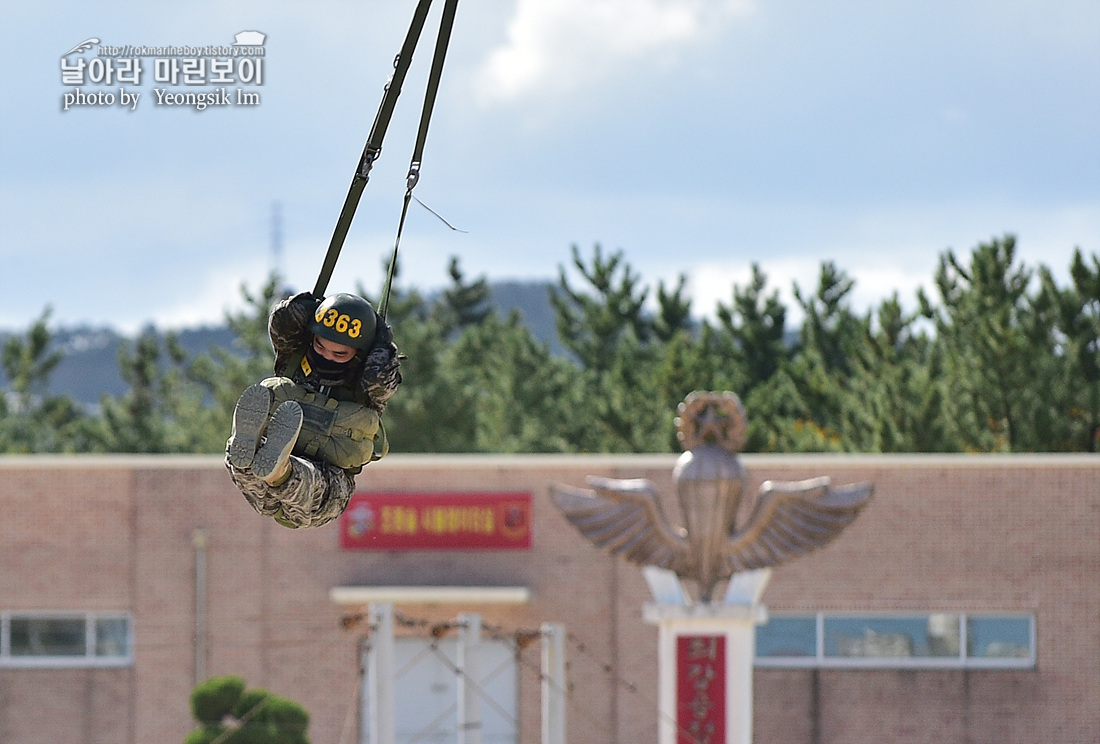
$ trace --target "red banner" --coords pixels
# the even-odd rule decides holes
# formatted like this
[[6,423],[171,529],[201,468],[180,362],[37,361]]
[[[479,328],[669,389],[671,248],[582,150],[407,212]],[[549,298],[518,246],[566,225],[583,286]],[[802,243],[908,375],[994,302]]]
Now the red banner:
[[725,635],[708,636],[677,636],[677,744],[723,744],[726,740],[726,690]]
[[349,550],[526,550],[531,548],[531,529],[532,509],[531,494],[522,492],[463,492],[459,493],[355,493],[341,517],[341,548]]

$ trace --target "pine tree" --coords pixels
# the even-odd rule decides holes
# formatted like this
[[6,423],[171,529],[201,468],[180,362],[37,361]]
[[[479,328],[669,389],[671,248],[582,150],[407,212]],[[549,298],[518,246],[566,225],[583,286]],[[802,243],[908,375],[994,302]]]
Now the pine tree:
[[932,344],[926,334],[915,330],[918,313],[905,313],[896,292],[881,303],[873,313],[874,322],[867,334],[866,343],[854,359],[855,367],[849,381],[851,392],[850,403],[862,412],[850,434],[855,449],[859,451],[890,452],[954,451],[958,446],[948,435],[942,419],[942,402],[938,386],[932,384],[930,363]]
[[579,370],[565,359],[552,355],[547,344],[536,342],[516,311],[503,321],[493,311],[479,325],[468,327],[451,349],[450,358],[459,378],[461,389],[469,392],[472,408],[469,414],[475,422],[474,439],[475,449],[480,452],[571,452],[582,446],[587,436],[584,418],[584,401],[578,384]]
[[0,353],[0,362],[9,385],[9,390],[0,391],[0,453],[67,452],[82,451],[88,447],[89,419],[83,409],[66,396],[50,395],[49,379],[64,355],[53,346],[53,335],[47,324],[53,309],[46,307],[40,317],[34,321],[24,336],[13,335],[8,337]]
[[1032,451],[1049,449],[1051,418],[1046,404],[1055,390],[1057,375],[1049,335],[1035,310],[1029,288],[1034,271],[1015,262],[1015,237],[1010,235],[977,245],[966,265],[950,250],[942,255],[934,280],[942,302],[936,308],[922,291],[919,296],[923,314],[934,322],[938,345],[942,352],[942,389],[947,420],[953,423],[954,434],[967,451]]
[[1068,379],[1072,381],[1058,415],[1066,429],[1065,449],[1093,452],[1100,450],[1100,260],[1095,254],[1088,263],[1077,248],[1071,262],[1070,270],[1073,286],[1063,289],[1058,287],[1049,268],[1040,267],[1041,290],[1037,304],[1041,312],[1048,313],[1052,320],[1053,344],[1059,357],[1066,363]]
[[159,340],[154,328],[147,328],[134,341],[132,351],[126,343],[119,349],[119,367],[123,378],[129,385],[129,391],[119,398],[104,397],[101,401],[101,433],[98,447],[109,452],[148,453],[179,452],[183,437],[169,414],[171,407],[164,398],[166,391],[163,372],[160,368],[162,352]]
[[758,386],[767,382],[790,357],[786,336],[786,308],[782,303],[776,290],[766,295],[767,276],[755,262],[751,268],[753,274],[745,287],[734,284],[732,301],[729,306],[719,301],[716,314],[720,324],[719,352],[725,356],[729,375],[733,380],[738,394],[744,399]]
[[649,289],[639,286],[640,278],[625,261],[621,250],[605,258],[600,246],[596,244],[590,266],[582,258],[576,245],[572,249],[574,267],[579,271],[587,286],[575,289],[569,282],[564,268],[560,268],[558,287],[551,291],[551,301],[555,310],[558,334],[563,346],[573,353],[581,370],[580,383],[589,424],[581,451],[622,452],[652,451],[654,443],[653,433],[661,428],[662,412],[656,411],[646,372],[655,360],[653,323],[642,311]]
[[678,278],[677,286],[672,290],[667,289],[663,281],[659,281],[656,295],[658,304],[658,309],[653,328],[657,341],[663,343],[669,342],[679,333],[692,331],[694,326],[691,314],[691,299],[684,296],[687,279],[682,273]]
[[558,335],[564,346],[573,353],[584,368],[600,373],[610,368],[616,355],[615,349],[625,335],[630,334],[644,344],[649,338],[652,329],[641,311],[648,294],[648,288],[638,288],[640,277],[625,263],[622,251],[617,251],[605,258],[601,247],[596,244],[590,268],[581,257],[578,246],[572,246],[573,264],[588,285],[583,289],[574,289],[568,280],[564,267],[560,268],[558,286],[551,291],[551,301],[556,313]]
[[435,310],[448,337],[469,327],[477,325],[484,321],[490,313],[490,291],[487,279],[483,276],[470,283],[466,282],[457,257],[451,257],[448,268],[448,273],[452,281],[451,286],[444,290]]

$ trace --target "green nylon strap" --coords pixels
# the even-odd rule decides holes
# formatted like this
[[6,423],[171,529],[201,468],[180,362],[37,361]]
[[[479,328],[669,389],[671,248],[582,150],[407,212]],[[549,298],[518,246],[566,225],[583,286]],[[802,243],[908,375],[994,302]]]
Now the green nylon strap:
[[287,519],[281,507],[271,516],[276,522],[285,527],[293,529],[297,529],[299,526]]
[[379,416],[379,427],[378,432],[374,440],[374,448],[372,453],[371,462],[378,461],[388,454],[389,450],[389,442],[384,423]]
[[[394,71],[385,87],[383,97],[340,213],[321,268],[312,293],[317,298],[323,297],[334,269],[374,162],[381,153],[383,141],[425,22],[432,0],[419,0],[402,47],[394,62]],[[274,369],[279,376],[291,376],[304,359],[304,353],[290,355],[281,367]],[[392,277],[387,280],[387,285],[392,281]]]
[[313,291],[314,296],[323,297],[351,223],[374,161],[381,153],[383,140],[399,95],[432,0],[421,0],[418,4],[401,50],[395,60],[394,73],[385,88],[384,95],[340,214],[321,270]]
[[402,209],[379,312],[383,320],[386,318],[401,237],[413,190],[418,182],[421,163],[432,113],[436,99],[450,37],[453,26],[458,0],[446,0],[443,11],[425,96],[418,133],[411,160],[407,180],[407,189],[404,197]]

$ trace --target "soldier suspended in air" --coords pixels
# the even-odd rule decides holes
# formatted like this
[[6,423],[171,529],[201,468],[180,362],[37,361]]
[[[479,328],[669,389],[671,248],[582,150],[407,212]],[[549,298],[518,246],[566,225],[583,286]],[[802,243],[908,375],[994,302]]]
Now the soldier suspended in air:
[[383,457],[388,449],[380,416],[400,383],[400,357],[385,318],[403,225],[420,171],[422,156],[458,0],[445,0],[417,136],[407,178],[405,196],[379,313],[364,298],[347,293],[323,297],[373,164],[381,151],[383,139],[432,0],[418,0],[414,15],[354,175],[314,289],[282,301],[273,308],[269,318],[269,332],[276,354],[276,375],[246,389],[235,407],[232,433],[226,445],[226,464],[232,479],[255,510],[289,527],[315,527],[337,518],[346,508],[354,487],[354,478],[366,464]]
[[269,334],[276,354],[275,369],[286,371],[245,389],[235,408],[232,433],[226,445],[226,465],[235,484],[255,510],[291,528],[320,526],[338,517],[345,510],[354,488],[354,478],[365,465],[383,456],[387,449],[380,416],[400,383],[400,358],[391,330],[366,299],[352,294],[335,294],[321,301],[306,291],[276,304],[269,317]]

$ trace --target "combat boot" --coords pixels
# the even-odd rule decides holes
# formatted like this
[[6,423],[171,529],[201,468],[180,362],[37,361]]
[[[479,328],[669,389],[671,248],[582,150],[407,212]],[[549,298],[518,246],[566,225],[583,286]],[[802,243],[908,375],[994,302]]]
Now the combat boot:
[[240,397],[234,409],[232,431],[227,448],[227,457],[230,464],[237,470],[251,467],[267,425],[273,394],[271,390],[259,384],[254,384],[246,389]]
[[300,432],[303,421],[303,412],[300,404],[295,401],[286,401],[278,406],[267,425],[265,440],[256,453],[252,465],[252,472],[271,486],[279,486],[287,480],[291,471],[290,457]]

